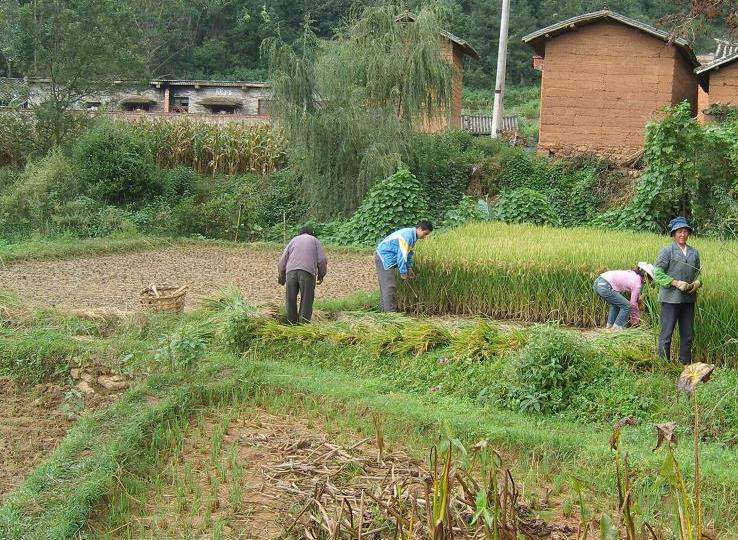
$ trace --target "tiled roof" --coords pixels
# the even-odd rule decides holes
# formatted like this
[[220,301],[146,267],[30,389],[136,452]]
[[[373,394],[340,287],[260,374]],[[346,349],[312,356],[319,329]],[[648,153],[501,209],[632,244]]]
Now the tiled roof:
[[543,55],[545,41],[555,36],[575,29],[579,26],[590,24],[606,20],[612,20],[646,33],[673,45],[680,49],[693,66],[699,66],[696,56],[686,40],[679,38],[675,38],[669,33],[618,13],[606,9],[577,16],[554,24],[527,35],[521,40],[532,47],[539,54]]

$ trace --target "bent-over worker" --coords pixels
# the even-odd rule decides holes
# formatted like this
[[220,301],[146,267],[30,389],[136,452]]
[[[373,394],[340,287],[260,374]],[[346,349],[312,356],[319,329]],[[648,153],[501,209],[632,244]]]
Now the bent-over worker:
[[670,222],[669,227],[673,242],[661,250],[655,263],[655,281],[660,285],[659,300],[662,306],[658,347],[659,356],[669,359],[673,332],[677,321],[679,325],[680,344],[679,359],[682,364],[689,364],[692,360],[692,345],[694,334],[694,323],[696,292],[702,285],[698,277],[701,265],[698,251],[694,247],[687,245],[687,240],[693,230],[684,217],[676,217]]
[[428,221],[420,221],[417,226],[400,229],[392,233],[380,242],[375,253],[375,264],[378,276],[380,291],[380,311],[388,312],[396,310],[396,274],[398,271],[402,280],[415,277],[412,269],[413,259],[413,251],[416,241],[427,237],[433,230],[432,224]]
[[[602,273],[594,280],[593,289],[597,295],[604,299],[609,305],[607,323],[606,327],[615,331],[623,329],[630,319],[631,327],[640,321],[639,301],[643,283],[646,279],[653,280],[654,274],[654,266],[645,262],[640,262],[633,270],[613,270]],[[630,302],[621,293],[630,292]]]
[[[287,318],[290,323],[309,322],[312,316],[315,288],[316,284],[321,284],[327,272],[327,257],[320,241],[316,238],[312,227],[302,227],[299,232],[286,246],[279,261],[278,268],[279,274],[278,281],[280,285],[286,285],[286,304]],[[298,292],[300,296],[299,311],[297,301]]]

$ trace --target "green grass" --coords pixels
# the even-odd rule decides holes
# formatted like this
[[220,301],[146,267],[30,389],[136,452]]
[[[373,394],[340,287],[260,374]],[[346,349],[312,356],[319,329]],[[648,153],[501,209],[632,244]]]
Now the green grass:
[[[112,407],[81,419],[49,459],[0,505],[0,539],[76,539],[91,515],[114,513],[105,523],[124,523],[131,506],[120,488],[121,483],[135,496],[135,484],[154,474],[181,442],[187,418],[218,403],[251,403],[312,409],[342,428],[372,433],[372,414],[384,416],[385,437],[423,455],[447,426],[468,445],[485,436],[502,452],[526,485],[567,484],[570,474],[584,479],[590,498],[603,508],[613,507],[612,457],[608,444],[611,423],[622,414],[637,412],[640,424],[625,431],[622,441],[637,469],[636,497],[657,521],[665,521],[660,499],[663,488],[656,476],[663,455],[652,453],[655,422],[677,420],[682,441],[689,440],[690,403],[676,395],[673,370],[653,362],[648,331],[630,331],[615,335],[588,337],[550,326],[529,329],[507,328],[485,320],[446,322],[415,321],[405,316],[365,313],[343,315],[336,321],[291,327],[247,315],[253,311],[231,294],[183,317],[147,317],[146,321],[122,323],[108,336],[85,320],[35,313],[27,314],[22,328],[30,330],[41,321],[60,335],[87,332],[100,350],[135,352],[126,362],[141,374],[154,372]],[[722,532],[736,532],[738,524],[738,454],[735,449],[738,412],[738,377],[733,369],[719,369],[700,392],[707,441],[703,445],[704,497],[708,516]],[[569,359],[580,374],[578,382],[564,388],[565,406],[555,413],[522,413],[511,397],[522,384],[535,385],[520,366],[535,368],[553,358]],[[686,443],[677,454],[689,478],[693,457]],[[208,347],[192,358],[188,332],[197,342],[202,334]],[[171,351],[176,361],[163,363],[156,359],[160,350]],[[217,456],[220,438],[216,432],[209,444]],[[234,353],[224,351],[227,347],[245,347]]]
[[[639,261],[654,261],[660,249],[671,242],[668,237],[645,233],[613,232],[591,229],[564,229],[497,223],[473,224],[436,235],[418,244],[416,259],[416,278],[412,284],[412,292],[407,285],[399,288],[399,303],[403,309],[417,313],[481,314],[496,318],[529,321],[560,321],[566,324],[586,327],[603,326],[606,315],[606,304],[592,292],[592,281],[604,270],[633,268]],[[695,349],[696,357],[735,367],[738,363],[738,298],[735,288],[738,277],[738,243],[696,237],[690,243],[699,249],[702,263],[701,276],[704,286],[700,292],[697,307]],[[650,287],[650,304],[657,306],[655,287]]]
[[152,376],[145,383],[130,391],[112,407],[80,420],[46,462],[32,473],[21,486],[7,497],[0,508],[0,538],[11,540],[61,539],[74,538],[103,497],[111,492],[115,480],[124,468],[136,468],[136,463],[149,459],[176,439],[181,420],[189,417],[196,409],[225,401],[237,401],[255,389],[253,385],[246,383],[251,367],[247,365],[234,365],[234,357],[220,359],[216,357],[195,376],[183,379],[182,373]]

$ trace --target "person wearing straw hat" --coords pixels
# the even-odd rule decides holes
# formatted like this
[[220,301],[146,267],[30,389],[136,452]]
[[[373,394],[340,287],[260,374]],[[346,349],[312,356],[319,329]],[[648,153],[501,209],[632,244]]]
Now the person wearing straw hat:
[[[645,262],[640,262],[633,270],[613,270],[602,273],[595,280],[593,284],[593,291],[609,304],[607,323],[607,328],[615,331],[622,330],[629,321],[633,325],[637,324],[640,320],[639,300],[644,280],[654,280],[654,266]],[[622,293],[630,292],[630,302],[625,298]]]
[[660,285],[659,300],[662,306],[658,347],[659,356],[669,359],[672,337],[675,326],[679,323],[680,346],[679,359],[682,364],[689,364],[692,360],[692,345],[694,334],[694,323],[696,292],[702,285],[699,277],[701,265],[698,250],[686,243],[693,230],[685,218],[680,216],[673,219],[668,226],[673,242],[661,250],[654,265],[655,269],[655,281]]

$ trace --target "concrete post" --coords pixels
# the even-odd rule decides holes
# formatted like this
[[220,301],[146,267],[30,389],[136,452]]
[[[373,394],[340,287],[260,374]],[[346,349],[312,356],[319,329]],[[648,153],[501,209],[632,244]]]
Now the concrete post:
[[491,137],[496,138],[501,130],[502,116],[504,112],[503,103],[506,69],[507,46],[509,22],[510,0],[502,0],[502,6],[501,23],[498,52],[497,68],[494,101]]

